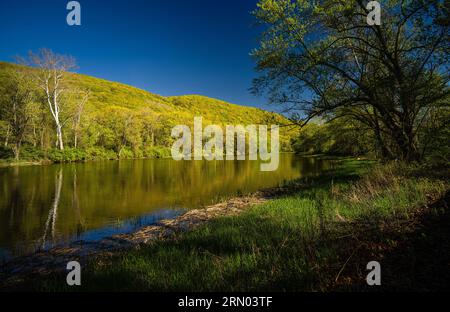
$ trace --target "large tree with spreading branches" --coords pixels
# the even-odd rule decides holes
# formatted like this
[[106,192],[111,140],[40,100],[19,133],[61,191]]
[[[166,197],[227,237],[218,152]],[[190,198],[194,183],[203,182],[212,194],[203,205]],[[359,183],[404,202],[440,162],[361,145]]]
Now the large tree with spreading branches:
[[261,0],[254,14],[265,28],[260,45],[253,53],[261,76],[254,81],[253,92],[260,94],[266,94],[272,102],[287,105],[292,114],[292,120],[301,126],[315,117],[330,119],[344,117],[356,120],[372,132],[380,152],[385,158],[399,158],[409,161],[418,160],[421,156],[418,140],[422,128],[431,116],[435,116],[437,110],[448,110],[449,94],[449,3],[443,0],[391,0],[381,1],[381,25],[369,25],[366,18],[370,11],[367,0],[331,0]]

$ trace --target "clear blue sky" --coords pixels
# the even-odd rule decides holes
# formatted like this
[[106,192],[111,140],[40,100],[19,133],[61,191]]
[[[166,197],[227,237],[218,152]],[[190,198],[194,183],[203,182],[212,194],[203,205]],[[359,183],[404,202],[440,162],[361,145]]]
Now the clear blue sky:
[[257,46],[260,29],[254,25],[254,20],[250,13],[255,8],[257,0],[80,0],[82,16],[82,25],[69,27],[66,22],[68,0],[28,1],[0,0],[0,61],[13,61],[16,55],[25,56],[29,51],[45,47],[61,54],[70,54],[76,58],[79,68],[77,72],[114,81],[123,82],[162,95],[200,94],[221,99],[238,104],[265,107],[266,99],[253,97],[248,90],[255,75],[253,61],[249,55],[250,51]]

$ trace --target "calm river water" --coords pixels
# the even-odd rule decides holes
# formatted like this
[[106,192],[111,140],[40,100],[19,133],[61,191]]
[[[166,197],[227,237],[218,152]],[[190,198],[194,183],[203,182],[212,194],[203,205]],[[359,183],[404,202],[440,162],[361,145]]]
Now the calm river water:
[[260,172],[259,161],[176,161],[168,159],[127,160],[39,166],[0,168],[0,261],[57,245],[79,240],[95,240],[118,233],[129,232],[162,219],[176,216],[186,210],[213,204],[228,196],[250,193],[262,188],[273,187],[295,178],[320,174],[331,166],[331,162],[312,158],[298,157],[292,154],[280,154],[280,167],[275,172]]

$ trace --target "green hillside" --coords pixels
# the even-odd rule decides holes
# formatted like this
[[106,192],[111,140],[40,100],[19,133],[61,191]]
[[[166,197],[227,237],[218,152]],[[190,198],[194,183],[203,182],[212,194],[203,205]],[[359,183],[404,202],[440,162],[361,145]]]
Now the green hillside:
[[[173,140],[170,136],[172,127],[179,124],[193,125],[194,116],[202,116],[204,125],[213,124],[223,125],[228,124],[284,124],[288,122],[283,116],[256,108],[237,105],[198,95],[165,97],[127,85],[79,74],[68,73],[65,82],[67,90],[72,90],[65,94],[62,114],[68,121],[63,130],[65,144],[69,149],[77,145],[77,150],[87,150],[89,155],[73,156],[75,158],[121,158],[167,156],[167,151]],[[54,129],[50,112],[38,90],[31,109],[32,121],[28,127],[24,141],[25,151],[22,158],[41,158],[51,156],[55,158],[68,157],[59,151],[54,150]],[[11,71],[19,68],[28,73],[36,69],[3,62],[0,62],[0,89],[5,90]],[[79,93],[89,91],[89,98],[84,106],[79,126],[74,125],[71,121],[80,99]],[[295,133],[285,128],[280,128],[280,138],[282,150],[290,150],[290,137]],[[5,144],[8,140],[8,125],[0,115],[0,138]],[[4,147],[0,157],[4,158],[12,156]],[[79,133],[76,145],[74,141],[75,132]]]

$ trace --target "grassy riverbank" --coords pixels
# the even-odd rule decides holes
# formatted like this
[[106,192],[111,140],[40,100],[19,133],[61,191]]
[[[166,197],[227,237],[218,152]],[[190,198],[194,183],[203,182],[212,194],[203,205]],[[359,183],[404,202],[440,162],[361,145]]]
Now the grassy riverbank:
[[[158,242],[135,251],[117,255],[106,261],[92,263],[82,271],[82,286],[71,290],[200,291],[226,290],[233,291],[270,290],[277,291],[295,290],[306,291],[347,290],[365,290],[366,264],[374,259],[382,264],[382,289],[448,289],[449,229],[445,223],[449,214],[446,202],[436,202],[444,197],[449,188],[445,172],[408,167],[399,164],[379,165],[368,161],[342,160],[336,169],[318,178],[301,179],[292,183],[292,187],[300,191],[254,207],[238,216],[222,217],[193,231],[177,235],[174,239]],[[65,284],[65,275],[55,275],[43,280],[35,279],[26,286],[36,290],[69,290]]]

